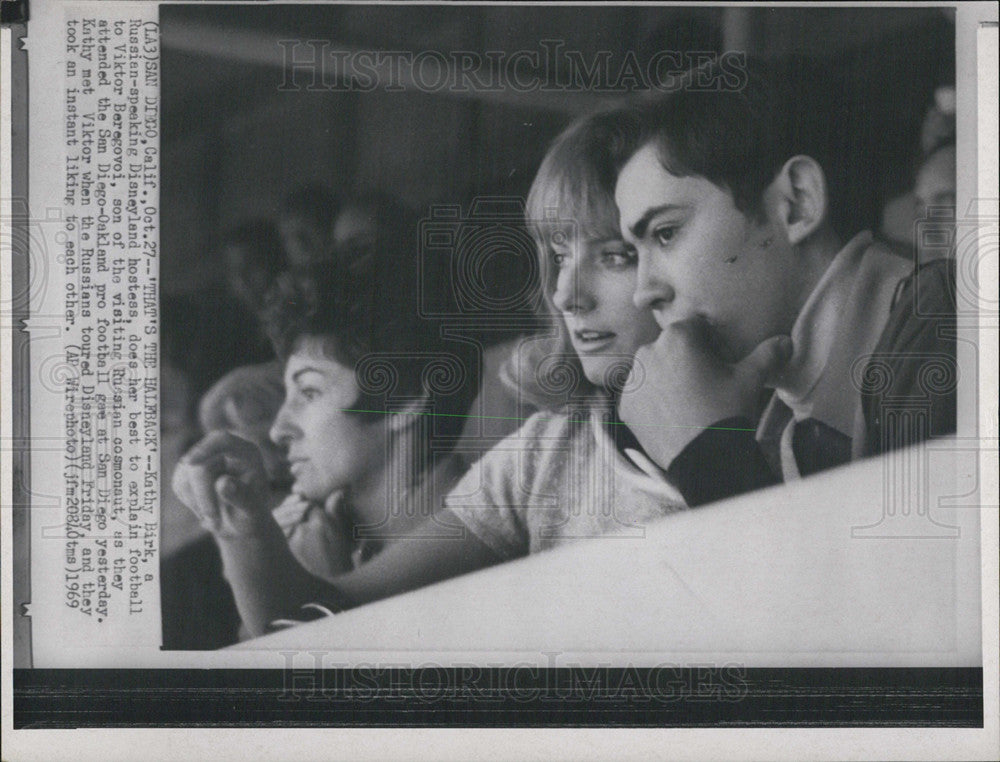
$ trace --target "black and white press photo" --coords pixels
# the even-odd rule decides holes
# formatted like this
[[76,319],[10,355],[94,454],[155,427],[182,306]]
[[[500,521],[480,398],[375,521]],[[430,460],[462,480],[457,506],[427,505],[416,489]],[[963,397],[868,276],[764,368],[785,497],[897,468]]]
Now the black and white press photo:
[[[84,726],[581,727],[716,728],[695,756],[784,758],[777,746],[736,744],[735,728],[877,728],[891,757],[924,748],[902,728],[923,727],[938,758],[986,758],[996,739],[996,123],[996,9],[987,4],[785,5],[58,3],[4,26],[5,40],[28,36],[27,53],[10,51],[12,133],[4,307],[9,457],[10,633],[15,728]],[[826,732],[796,753],[866,759],[864,736]]]

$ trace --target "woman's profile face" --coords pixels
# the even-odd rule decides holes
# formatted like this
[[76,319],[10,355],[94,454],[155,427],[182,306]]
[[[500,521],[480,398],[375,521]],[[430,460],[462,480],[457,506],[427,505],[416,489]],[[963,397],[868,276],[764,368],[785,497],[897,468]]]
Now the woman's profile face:
[[551,264],[555,271],[555,289],[551,299],[561,315],[571,342],[588,380],[595,385],[607,389],[623,382],[622,368],[629,367],[637,347],[652,342],[660,331],[650,310],[636,308],[633,299],[636,284],[637,256],[619,237],[574,239],[557,237],[550,245]]
[[348,488],[363,489],[372,478],[377,478],[387,457],[387,426],[385,420],[365,421],[353,413],[360,393],[353,368],[340,363],[325,352],[323,337],[304,337],[297,342],[295,350],[288,358],[284,372],[285,398],[269,433],[274,442],[286,448],[294,492],[309,500],[323,501],[334,492]]

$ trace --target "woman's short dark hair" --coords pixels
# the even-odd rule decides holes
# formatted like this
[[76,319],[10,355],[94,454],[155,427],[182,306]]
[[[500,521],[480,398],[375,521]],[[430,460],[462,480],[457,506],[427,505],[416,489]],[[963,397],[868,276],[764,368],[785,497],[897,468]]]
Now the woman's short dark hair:
[[[367,250],[352,246],[350,251],[339,250],[334,261],[364,263],[362,267],[335,267],[328,264],[317,264],[284,273],[269,294],[264,314],[265,326],[279,357],[285,359],[295,351],[301,339],[308,337],[321,339],[325,355],[353,369],[365,358],[375,354],[387,357],[432,350],[432,338],[418,316],[411,281],[408,285],[399,275],[407,269],[405,261],[380,262]],[[421,393],[419,363],[393,361],[396,379],[392,394],[418,397]],[[358,408],[371,409],[370,400],[359,400]]]
[[385,419],[388,405],[423,401],[439,414],[434,420],[434,436],[451,436],[467,409],[479,380],[469,373],[470,363],[461,360],[439,337],[439,325],[420,315],[417,254],[405,246],[369,241],[346,244],[336,248],[331,263],[319,263],[283,274],[269,294],[263,317],[265,326],[279,357],[286,360],[305,338],[319,339],[325,356],[353,369],[362,394],[352,406],[365,420]]

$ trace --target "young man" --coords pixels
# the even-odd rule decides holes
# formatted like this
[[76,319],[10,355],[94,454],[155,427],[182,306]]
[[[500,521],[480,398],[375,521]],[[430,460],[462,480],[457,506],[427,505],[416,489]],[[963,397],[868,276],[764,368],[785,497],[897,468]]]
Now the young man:
[[[843,239],[837,230],[838,190],[821,162],[835,128],[820,113],[792,112],[800,103],[754,72],[743,88],[711,92],[688,90],[636,109],[622,130],[615,195],[624,238],[638,250],[639,264],[636,304],[651,309],[663,330],[657,341],[637,352],[635,366],[643,371],[644,382],[622,398],[619,412],[645,450],[693,506],[945,434],[955,430],[954,263],[940,261],[914,272],[913,264],[873,242],[870,232]],[[761,418],[757,415],[765,386],[774,390]]]

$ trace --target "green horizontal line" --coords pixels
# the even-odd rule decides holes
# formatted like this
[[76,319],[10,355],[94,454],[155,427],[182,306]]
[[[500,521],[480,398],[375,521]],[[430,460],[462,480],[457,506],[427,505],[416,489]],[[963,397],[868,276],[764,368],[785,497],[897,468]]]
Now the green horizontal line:
[[[457,414],[411,411],[367,410],[368,409],[338,408],[339,412],[415,415],[442,417],[475,418],[483,420],[502,420],[527,421],[528,418],[512,416],[490,416],[466,414]],[[706,429],[726,431],[740,431],[755,432],[757,429],[749,428],[706,426],[666,426],[658,424],[632,424],[631,427],[677,428],[705,430]],[[607,424],[628,426],[625,422],[618,421],[606,421]],[[586,420],[578,419],[569,419],[570,423],[586,423]],[[544,420],[556,420],[553,418],[545,418]]]

